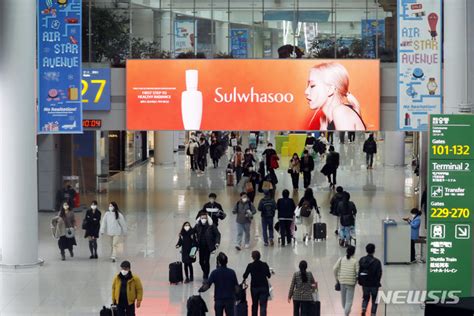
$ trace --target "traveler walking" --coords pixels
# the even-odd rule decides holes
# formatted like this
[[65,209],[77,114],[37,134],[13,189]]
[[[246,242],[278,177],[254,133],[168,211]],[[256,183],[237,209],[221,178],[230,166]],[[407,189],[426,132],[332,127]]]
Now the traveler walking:
[[372,298],[371,316],[375,316],[377,311],[377,297],[378,291],[381,286],[380,282],[382,275],[382,266],[380,260],[374,257],[375,249],[375,245],[370,243],[366,247],[367,255],[359,260],[359,266],[358,283],[362,286],[363,290],[362,315],[365,316],[370,298]]
[[65,261],[65,250],[68,249],[71,258],[74,257],[73,247],[77,245],[75,237],[76,223],[74,213],[71,209],[70,204],[66,200],[62,202],[62,206],[57,216],[53,217],[51,222],[51,226],[53,231],[53,235],[58,241],[58,246],[60,250],[61,256],[61,260]]
[[340,161],[340,157],[339,153],[335,152],[334,146],[330,146],[329,149],[329,154],[328,154],[326,159],[326,163],[321,170],[321,173],[328,177],[329,187],[333,189],[335,186],[337,182],[336,177]]
[[254,202],[258,184],[260,182],[260,178],[259,174],[255,171],[253,166],[252,165],[247,168],[249,169],[244,169],[243,176],[244,174],[243,188],[242,192],[243,191],[247,193],[248,197],[253,204]]
[[214,136],[211,140],[210,149],[209,147],[210,155],[210,156],[212,160],[214,168],[217,168],[219,163],[219,160],[221,156],[221,153],[219,149],[220,148],[219,143],[218,143],[216,138]]
[[111,251],[111,257],[112,262],[115,262],[119,245],[121,238],[127,234],[127,225],[125,219],[123,215],[120,211],[118,206],[116,202],[112,201],[109,205],[108,211],[104,215],[101,225],[100,230],[101,235],[105,234],[110,237]]
[[193,282],[194,277],[193,268],[193,264],[196,260],[196,256],[198,243],[195,231],[191,226],[190,222],[185,222],[182,227],[181,232],[180,230],[178,241],[175,248],[181,248],[181,252],[182,262],[184,266],[185,278],[184,284],[185,283]]
[[204,281],[209,278],[210,268],[210,256],[219,246],[221,238],[221,234],[215,225],[209,223],[209,218],[207,212],[200,212],[199,219],[198,223],[196,224],[194,228],[197,238],[198,247],[199,251],[199,263],[203,272],[203,277]]
[[317,289],[317,284],[311,272],[307,271],[307,262],[303,260],[299,264],[299,271],[294,273],[290,287],[288,297],[288,303],[290,303],[293,298],[293,316],[309,316],[311,309],[311,305],[314,300],[313,295]]
[[203,174],[207,165],[207,157],[209,146],[204,136],[201,136],[199,145],[198,150],[198,157],[197,157],[199,169],[200,173]]
[[197,158],[199,145],[193,134],[191,134],[188,144],[187,143],[186,153],[189,157],[190,163],[190,169],[193,171],[198,169],[197,162]]
[[349,316],[352,308],[354,293],[359,270],[359,265],[357,261],[354,257],[355,251],[355,247],[349,246],[346,250],[346,256],[339,258],[339,259],[334,266],[333,269],[336,280],[340,285],[341,298],[342,306],[344,310],[345,316]]
[[222,205],[216,202],[217,196],[215,193],[210,193],[208,197],[209,198],[209,202],[205,203],[203,207],[200,212],[199,211],[196,218],[197,220],[200,215],[202,211],[207,212],[207,213],[211,218],[214,225],[218,226],[218,224],[219,220],[223,220],[227,217],[222,207]]
[[289,197],[289,192],[286,188],[282,193],[282,197],[277,201],[277,205],[279,224],[280,226],[281,244],[283,248],[285,246],[285,242],[290,245],[292,241],[292,232],[291,227],[293,223],[294,219],[296,206],[294,200]]
[[215,303],[214,308],[216,316],[223,316],[225,311],[225,316],[234,316],[235,291],[238,284],[235,271],[227,267],[228,259],[224,253],[220,252],[217,257],[217,268],[213,270],[208,280],[204,282],[203,286],[199,289],[199,293],[207,291],[214,283],[214,297]]
[[328,131],[327,134],[327,139],[330,144],[333,145],[333,136],[334,132],[332,131]]
[[373,134],[371,133],[368,138],[364,143],[363,148],[363,152],[366,153],[366,161],[367,169],[372,169],[373,167],[373,162],[374,156],[377,152],[377,145]]
[[129,261],[123,261],[120,266],[122,270],[115,277],[112,284],[112,298],[113,302],[117,307],[117,314],[120,316],[135,316],[135,308],[140,308],[143,297],[143,287],[139,277],[131,272],[131,265]]
[[337,213],[339,214],[341,227],[339,231],[339,236],[340,240],[339,241],[340,245],[346,247],[350,244],[351,238],[351,233],[353,232],[355,224],[355,218],[357,211],[355,204],[350,200],[350,194],[344,191],[342,195],[342,201],[339,202],[337,208]]
[[101,213],[97,207],[97,201],[93,200],[91,204],[90,209],[87,210],[86,214],[82,223],[82,227],[85,231],[85,235],[84,238],[89,238],[89,247],[91,255],[90,259],[98,259],[97,250],[97,239],[99,238],[101,218]]
[[336,189],[336,191],[335,195],[331,198],[330,203],[330,214],[336,216],[336,228],[335,232],[337,236],[339,233],[339,225],[340,221],[339,217],[340,215],[337,208],[339,204],[343,199],[343,194],[344,190],[343,187],[339,186]]
[[270,196],[270,192],[268,192],[264,194],[264,197],[260,201],[258,207],[258,211],[261,212],[262,234],[263,234],[264,246],[269,246],[267,245],[274,246],[274,218],[276,211],[276,203],[273,197]]
[[244,172],[250,170],[248,169],[256,164],[256,160],[252,151],[250,148],[246,148],[245,151],[243,164]]
[[271,277],[270,269],[267,263],[261,261],[261,255],[259,251],[252,251],[251,258],[252,256],[253,262],[248,265],[243,275],[244,283],[250,274],[251,278],[251,283],[250,288],[252,299],[252,316],[258,316],[258,310],[260,306],[260,316],[267,316],[267,306],[269,295],[269,285],[268,281]]
[[307,188],[304,195],[301,199],[298,205],[299,209],[295,215],[301,219],[304,229],[305,227],[303,238],[303,243],[313,238],[313,226],[315,219],[314,217],[316,212],[320,218],[320,214],[316,199],[315,199],[312,188]]
[[339,134],[340,144],[344,144],[345,142],[345,131],[340,131]]
[[349,133],[348,131],[348,137],[349,143],[353,143],[355,140],[356,133],[354,131],[350,131]]
[[237,233],[236,244],[235,248],[240,251],[241,249],[242,238],[245,233],[245,243],[244,247],[249,249],[250,237],[250,227],[253,217],[256,212],[256,210],[253,204],[248,198],[247,194],[243,191],[240,195],[240,199],[235,205],[233,210],[233,214],[236,214]]
[[232,159],[234,170],[236,174],[236,182],[238,186],[242,177],[243,171],[244,155],[240,146],[236,146],[236,151],[234,154]]
[[[272,143],[268,143],[267,147],[262,154],[262,155],[265,159],[265,162],[268,173],[270,170],[278,168],[278,167],[279,166],[275,165],[275,160],[278,161],[278,157],[276,152],[273,148],[273,144]],[[277,164],[279,163],[276,162],[276,163]]]
[[411,246],[410,259],[412,263],[416,263],[416,257],[415,244],[416,242],[419,238],[419,232],[421,221],[421,215],[422,213],[417,208],[413,208],[410,213],[411,213],[411,218],[403,218],[404,220],[408,222],[411,227]]
[[295,152],[290,160],[289,165],[288,172],[291,176],[293,189],[298,191],[299,187],[299,178],[301,169],[300,168],[300,157],[299,159],[297,152],[296,154]]
[[304,184],[304,188],[306,189],[310,186],[311,182],[311,173],[314,169],[314,160],[312,156],[310,156],[308,150],[304,150],[303,152],[303,156],[300,161],[300,169],[303,173]]

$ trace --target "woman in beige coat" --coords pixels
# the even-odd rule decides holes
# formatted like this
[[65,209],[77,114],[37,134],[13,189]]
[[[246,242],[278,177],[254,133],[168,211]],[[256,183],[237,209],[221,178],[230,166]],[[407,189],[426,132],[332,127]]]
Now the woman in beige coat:
[[53,232],[53,236],[58,239],[58,245],[60,250],[61,256],[61,260],[65,261],[65,250],[68,249],[71,257],[75,256],[74,255],[73,250],[73,246],[77,245],[75,237],[76,223],[74,213],[71,208],[68,202],[64,201],[61,209],[58,215],[53,218],[51,223]]
[[336,263],[333,268],[334,273],[336,280],[340,284],[341,292],[341,298],[342,306],[344,310],[346,316],[350,315],[354,295],[355,287],[359,270],[359,265],[358,261],[354,258],[355,250],[355,246],[349,246],[346,251],[346,256],[340,258]]

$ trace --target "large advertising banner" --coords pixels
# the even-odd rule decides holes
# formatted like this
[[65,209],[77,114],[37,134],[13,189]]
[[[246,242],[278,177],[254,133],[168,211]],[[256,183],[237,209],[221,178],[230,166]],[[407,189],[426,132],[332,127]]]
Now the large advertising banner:
[[440,114],[442,110],[442,26],[442,0],[398,0],[398,75],[399,79],[398,88],[398,129],[404,131],[428,131],[428,115],[433,114]]
[[474,136],[474,115],[432,115],[430,119],[430,131],[428,175],[429,179],[427,191],[428,209],[428,218],[427,243],[428,247],[427,264],[427,289],[433,291],[457,291],[456,296],[461,297],[468,297],[472,295],[473,285],[473,245],[472,232],[474,220],[473,212],[474,180],[473,168],[474,164],[473,154]]
[[81,0],[56,1],[50,0],[38,0],[38,37],[38,129],[38,133],[82,133],[81,68]]
[[127,129],[132,130],[309,130],[379,130],[380,91],[379,60],[219,60],[184,60],[128,60],[126,69],[127,73]]

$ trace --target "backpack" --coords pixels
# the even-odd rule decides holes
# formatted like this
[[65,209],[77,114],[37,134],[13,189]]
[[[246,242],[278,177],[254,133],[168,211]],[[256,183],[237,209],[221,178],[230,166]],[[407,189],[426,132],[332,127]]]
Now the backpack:
[[360,265],[358,276],[358,281],[359,285],[364,286],[365,286],[369,285],[371,280],[373,276],[370,275],[370,266],[377,260],[373,259],[370,262],[363,265]]
[[263,202],[262,209],[263,207],[262,214],[265,217],[274,217],[275,215],[275,206],[272,200],[270,199],[265,199]]
[[187,301],[187,316],[205,316],[208,311],[207,305],[206,304],[200,295],[194,295],[190,297],[189,297]]
[[310,203],[309,202],[305,200],[302,205],[301,207],[300,214],[301,217],[309,217],[311,214],[312,207]]
[[279,161],[279,159],[277,155],[275,154],[271,156],[270,161],[270,165],[272,169],[278,169],[279,167],[278,159]]

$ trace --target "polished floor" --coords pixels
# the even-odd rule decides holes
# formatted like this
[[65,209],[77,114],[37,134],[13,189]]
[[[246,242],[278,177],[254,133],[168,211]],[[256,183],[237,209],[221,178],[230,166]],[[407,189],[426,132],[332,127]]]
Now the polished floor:
[[[207,196],[210,191],[217,193],[219,202],[223,204],[228,216],[219,227],[222,235],[222,241],[219,251],[225,252],[230,258],[229,266],[235,269],[240,279],[250,258],[250,250],[257,249],[262,252],[262,258],[276,271],[271,281],[274,289],[274,299],[269,302],[269,315],[292,315],[292,305],[287,302],[288,289],[292,274],[297,269],[298,261],[306,259],[319,285],[322,315],[344,315],[341,305],[339,293],[334,291],[335,280],[332,271],[333,265],[345,251],[338,246],[336,237],[332,233],[335,228],[335,218],[329,214],[328,203],[332,193],[328,189],[325,178],[318,172],[322,165],[318,161],[312,184],[322,211],[322,220],[328,224],[328,241],[305,244],[300,242],[294,247],[264,247],[260,237],[259,217],[255,218],[252,228],[251,248],[238,253],[234,248],[235,220],[230,211],[238,198],[237,188],[225,186],[226,156],[221,160],[219,169],[209,168],[202,177],[191,172],[185,155],[176,153],[176,164],[171,166],[156,166],[149,163],[115,176],[110,184],[108,194],[86,197],[97,199],[101,210],[105,210],[110,200],[115,200],[124,212],[129,226],[129,233],[124,242],[116,264],[108,260],[109,248],[106,238],[101,238],[99,245],[99,260],[89,260],[87,240],[79,237],[75,258],[61,262],[56,242],[51,236],[49,224],[52,214],[40,213],[40,256],[46,260],[44,266],[25,270],[0,269],[0,315],[97,315],[101,307],[111,303],[111,280],[119,270],[119,262],[124,259],[131,260],[133,272],[141,277],[145,291],[142,307],[137,311],[137,315],[186,315],[186,300],[191,294],[196,294],[202,280],[202,274],[198,264],[194,265],[196,282],[185,285],[168,285],[168,263],[178,260],[179,254],[175,247],[178,232],[183,222],[194,219],[198,210],[207,200]],[[341,153],[341,166],[338,172],[338,183],[348,190],[358,209],[356,230],[357,238],[357,257],[364,255],[365,243],[372,242],[377,245],[376,255],[380,258],[382,254],[381,220],[389,217],[398,219],[407,215],[417,198],[413,189],[414,179],[410,167],[383,167],[384,152],[384,141],[380,141],[374,170],[366,170],[365,159],[361,150],[363,134],[353,144],[336,145],[336,150]],[[384,266],[382,283],[385,290],[424,289],[426,280],[426,268],[424,264]],[[424,315],[420,305],[381,305],[377,315]],[[283,165],[279,170],[278,196],[282,188],[291,188],[291,180]],[[351,315],[361,315],[361,289],[357,286]],[[212,287],[203,297],[212,311]],[[83,214],[77,213],[78,218],[82,220]],[[407,145],[407,153],[412,149]],[[300,188],[299,197],[304,192]]]

